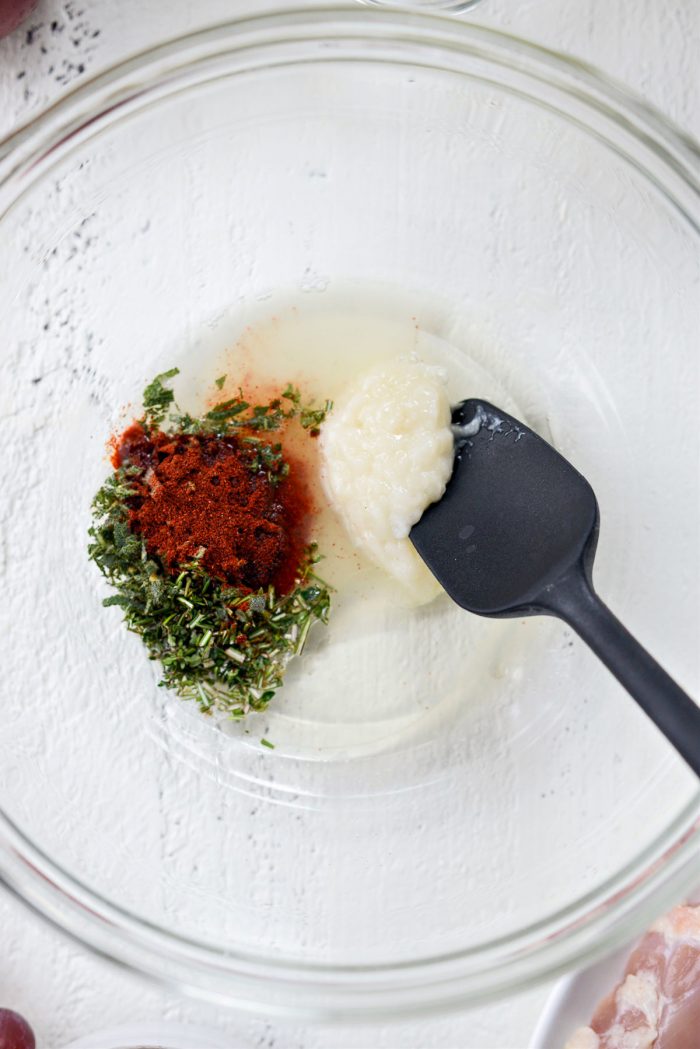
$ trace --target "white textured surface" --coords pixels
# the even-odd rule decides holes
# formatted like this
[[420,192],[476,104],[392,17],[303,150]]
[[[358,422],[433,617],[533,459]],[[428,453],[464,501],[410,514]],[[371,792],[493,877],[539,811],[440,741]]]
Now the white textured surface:
[[[280,1046],[303,1049],[404,1049],[433,1046],[448,1049],[524,1049],[545,994],[543,990],[458,1018],[377,1028],[363,1027],[347,1031],[292,1028],[239,1019],[153,990],[66,943],[12,900],[0,899],[3,957],[0,969],[0,999],[28,1015],[40,1036],[40,1045],[55,1047],[91,1029],[138,1018],[187,1019],[225,1028],[230,1034],[232,1046]],[[607,0],[485,0],[477,19],[571,52],[598,65],[635,88],[697,136],[700,131],[699,83],[695,73],[699,56],[700,10],[695,0],[671,2],[620,0],[615,4]],[[208,0],[197,5],[188,0],[121,0],[117,5],[100,0],[44,1],[26,27],[0,46],[0,132],[22,122],[78,78],[164,35],[173,35],[194,27],[201,20],[227,17],[234,11],[280,5],[249,0]]]

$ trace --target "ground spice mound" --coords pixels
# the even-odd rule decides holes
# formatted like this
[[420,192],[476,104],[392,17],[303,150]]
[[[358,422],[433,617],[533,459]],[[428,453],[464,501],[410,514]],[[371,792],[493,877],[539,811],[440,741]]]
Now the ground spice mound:
[[139,469],[132,482],[136,494],[129,501],[129,524],[131,529],[142,536],[150,554],[158,556],[168,571],[175,574],[181,566],[197,556],[208,575],[246,592],[272,586],[283,595],[293,588],[308,540],[307,529],[311,508],[299,469],[290,469],[287,476],[272,480],[268,472],[251,468],[255,453],[251,445],[236,436],[148,432],[135,423],[116,441],[115,466],[126,465]]

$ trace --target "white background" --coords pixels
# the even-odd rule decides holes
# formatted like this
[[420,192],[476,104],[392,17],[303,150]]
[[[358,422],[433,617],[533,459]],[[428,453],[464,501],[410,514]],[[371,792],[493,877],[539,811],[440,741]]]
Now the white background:
[[[0,1005],[16,1008],[30,1019],[38,1035],[40,1049],[55,1048],[92,1030],[128,1022],[166,1018],[221,1028],[228,1033],[232,1049],[275,1049],[524,1049],[547,993],[546,988],[454,1018],[370,1027],[319,1029],[248,1019],[190,1002],[146,985],[67,942],[4,894],[0,898]],[[470,18],[586,59],[630,86],[696,137],[700,137],[700,2],[696,0],[485,0]],[[244,12],[282,5],[266,0],[41,0],[36,13],[11,38],[0,42],[0,135],[20,124],[72,84],[125,55],[165,37],[181,34],[207,21],[219,20]]]

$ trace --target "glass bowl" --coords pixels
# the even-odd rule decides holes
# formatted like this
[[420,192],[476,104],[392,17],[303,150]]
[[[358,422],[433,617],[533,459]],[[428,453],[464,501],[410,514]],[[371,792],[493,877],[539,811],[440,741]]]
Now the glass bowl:
[[505,994],[583,962],[627,938],[698,877],[700,793],[688,771],[593,657],[555,621],[491,622],[466,616],[444,599],[415,613],[367,606],[353,633],[338,614],[265,717],[234,733],[164,693],[138,639],[125,633],[85,553],[90,498],[105,473],[104,442],[121,411],[160,368],[177,361],[195,378],[257,318],[280,308],[320,315],[328,302],[344,319],[335,359],[362,349],[362,315],[456,347],[463,394],[507,397],[590,477],[603,513],[597,577],[602,595],[690,691],[698,688],[698,204],[693,145],[642,104],[589,69],[511,37],[441,18],[352,7],[288,11],[217,26],[136,56],[69,93],[0,146],[0,302],[2,317],[2,666],[0,871],[5,884],[48,920],[100,954],[189,993],[264,1013],[346,1020],[444,1010]]
[[465,13],[479,4],[482,0],[360,0],[360,2],[369,5],[392,7],[400,7],[406,10],[410,9],[435,10],[449,11],[457,13]]

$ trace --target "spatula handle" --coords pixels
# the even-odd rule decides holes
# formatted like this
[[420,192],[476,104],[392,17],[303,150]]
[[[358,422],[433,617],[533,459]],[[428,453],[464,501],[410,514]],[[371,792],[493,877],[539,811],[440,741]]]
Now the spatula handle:
[[566,621],[590,647],[668,739],[694,772],[700,777],[700,708],[676,683],[631,634],[599,598],[586,577],[584,569],[580,565],[547,590],[543,605],[551,612]]

